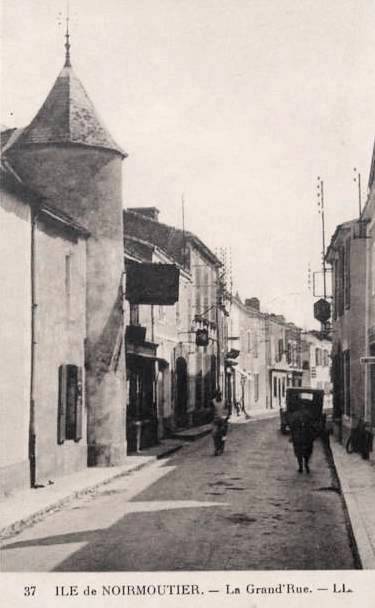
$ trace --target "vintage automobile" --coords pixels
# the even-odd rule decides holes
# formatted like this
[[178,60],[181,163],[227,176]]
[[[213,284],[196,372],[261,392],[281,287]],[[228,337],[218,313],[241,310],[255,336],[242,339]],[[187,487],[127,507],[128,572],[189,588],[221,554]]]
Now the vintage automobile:
[[296,412],[304,412],[309,417],[320,432],[325,431],[326,421],[326,415],[323,411],[324,397],[324,390],[301,387],[289,387],[286,391],[286,403],[285,408],[280,407],[280,431],[285,434],[290,427],[290,421]]

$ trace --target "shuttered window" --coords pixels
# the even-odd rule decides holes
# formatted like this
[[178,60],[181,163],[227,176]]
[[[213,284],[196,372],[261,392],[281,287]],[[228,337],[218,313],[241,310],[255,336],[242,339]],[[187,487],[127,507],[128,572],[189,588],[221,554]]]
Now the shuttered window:
[[59,367],[58,417],[58,443],[61,444],[66,440],[70,440],[79,441],[82,437],[82,368],[75,365],[65,365]]
[[344,384],[344,412],[347,417],[351,415],[351,364],[350,352],[351,351],[347,350],[343,352]]
[[255,373],[254,376],[254,400],[256,403],[259,399],[259,373]]
[[344,305],[346,309],[350,308],[351,288],[351,267],[350,263],[351,251],[351,244],[350,239],[347,239],[345,246],[344,269]]

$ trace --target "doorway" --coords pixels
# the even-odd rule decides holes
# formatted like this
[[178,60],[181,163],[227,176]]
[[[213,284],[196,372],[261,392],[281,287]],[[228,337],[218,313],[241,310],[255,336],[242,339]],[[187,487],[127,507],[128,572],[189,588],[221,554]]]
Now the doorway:
[[186,361],[183,357],[179,357],[176,361],[176,409],[175,411],[176,423],[178,427],[186,426],[187,422],[187,400],[188,384],[187,365]]

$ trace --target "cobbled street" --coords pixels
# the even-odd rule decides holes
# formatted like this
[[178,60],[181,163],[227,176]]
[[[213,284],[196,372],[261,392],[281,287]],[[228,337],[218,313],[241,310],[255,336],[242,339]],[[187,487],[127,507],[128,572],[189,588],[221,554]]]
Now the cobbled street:
[[356,567],[352,551],[341,497],[323,446],[318,440],[315,444],[310,475],[298,474],[295,457],[288,436],[280,435],[277,418],[230,425],[225,455],[213,457],[212,438],[208,436],[192,443],[167,460],[161,460],[99,488],[90,494],[47,516],[43,520],[5,542],[1,552],[2,571],[162,571],[191,570],[352,569]]

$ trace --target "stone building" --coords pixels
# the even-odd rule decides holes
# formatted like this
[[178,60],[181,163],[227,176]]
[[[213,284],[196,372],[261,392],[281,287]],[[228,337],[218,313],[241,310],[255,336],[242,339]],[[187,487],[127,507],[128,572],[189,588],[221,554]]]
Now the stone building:
[[[126,304],[127,325],[126,330],[127,390],[127,425],[128,451],[132,452],[155,444],[178,426],[180,422],[181,414],[185,417],[188,384],[189,380],[179,362],[182,357],[186,362],[189,370],[190,345],[181,341],[188,323],[188,304],[191,300],[191,275],[180,267],[179,271],[179,300],[173,305],[152,305]],[[174,260],[158,247],[141,239],[127,235],[124,239],[125,261],[126,269],[131,264],[141,265],[149,263],[175,265]]]
[[302,385],[301,329],[296,326],[291,322],[287,322],[283,315],[267,314],[265,318],[266,365],[268,372],[268,378],[266,400],[267,407],[274,408],[285,407],[286,389],[290,387]]
[[[35,399],[30,406],[36,413],[49,410],[47,428],[53,429],[54,449],[36,437],[36,453],[43,447],[51,451],[51,458],[61,473],[77,468],[78,463],[103,466],[120,464],[126,456],[126,406],[124,397],[126,380],[123,310],[123,291],[124,269],[122,213],[122,161],[126,155],[103,126],[83,86],[71,67],[69,34],[67,32],[65,63],[45,101],[28,126],[7,131],[3,136],[2,157],[25,187],[47,202],[51,212],[45,211],[40,219],[40,255],[46,256],[35,271],[51,281],[51,287],[39,294],[43,304],[35,312],[37,326],[39,310],[48,310],[48,316],[40,327],[43,350],[41,354],[46,360],[49,375],[34,376]],[[80,456],[71,454],[70,443],[63,441],[64,434],[56,435],[57,415],[65,410],[54,400],[57,384],[70,387],[74,376],[75,390],[80,391],[82,373],[82,400],[85,404],[85,417],[82,421],[82,436],[87,443],[87,451],[79,439]],[[69,309],[61,297],[57,306],[55,288],[66,292],[73,289],[74,276],[85,281],[85,307],[73,291],[69,297]],[[69,218],[70,230],[78,241],[74,245],[54,236],[62,218]],[[26,221],[28,212],[17,203],[17,210],[24,218],[24,223],[18,222],[16,230],[27,232]],[[41,475],[49,475],[48,466],[40,466]],[[65,439],[74,432],[67,422]],[[59,465],[62,451],[66,452],[66,463]],[[78,244],[86,234],[91,234],[86,244]],[[26,378],[31,361],[24,361]],[[63,316],[66,315],[65,336],[60,335],[64,325]],[[29,276],[25,258],[22,270]],[[26,343],[31,330],[24,330]],[[22,297],[30,296],[26,286]],[[25,329],[29,318],[23,315]],[[85,336],[79,334],[84,324]],[[87,259],[83,263],[83,247]],[[27,236],[25,244],[32,238]]]
[[260,310],[260,301],[256,298],[246,299],[244,303],[237,293],[232,299],[230,309],[228,342],[230,348],[239,349],[240,353],[236,360],[237,364],[231,371],[231,379],[233,400],[239,402],[242,408],[251,415],[251,410],[266,408],[267,398],[266,400],[268,377],[266,362],[265,316]]
[[[365,325],[365,341],[363,351],[363,356],[368,356],[375,357],[375,147],[374,149],[368,186],[369,193],[367,202],[362,214],[360,227],[363,238],[366,238],[366,304],[365,308],[366,312]],[[365,378],[365,391],[364,418],[366,422],[370,424],[373,434],[375,431],[375,364],[371,362],[362,363],[362,367]]]
[[321,332],[312,330],[303,334],[302,343],[302,366],[303,370],[302,381],[302,386],[317,389],[323,389],[325,392],[325,399],[327,407],[330,404],[332,388],[331,383],[331,349],[332,345],[331,340],[321,335]]
[[[219,297],[219,271],[221,263],[214,253],[194,234],[180,230],[162,223],[158,219],[158,210],[154,207],[129,209],[124,212],[124,236],[140,239],[155,246],[183,269],[191,278],[192,283],[186,295],[183,306],[186,311],[180,318],[177,326],[179,339],[175,350],[176,364],[176,375],[172,396],[174,400],[174,422],[179,427],[203,423],[210,419],[210,401],[217,385],[223,386],[224,376],[224,359],[225,325],[223,305]],[[195,342],[196,330],[207,330],[208,343],[198,346]]]
[[366,253],[367,241],[364,237],[363,224],[357,220],[352,220],[338,226],[331,240],[326,256],[327,262],[332,265],[332,286],[333,300],[332,323],[332,365],[334,424],[335,432],[340,439],[345,440],[352,426],[364,415],[365,397],[365,367],[359,362],[365,351],[366,319]]
[[0,340],[1,363],[0,367],[2,444],[0,466],[2,492],[43,483],[59,475],[79,470],[87,466],[87,412],[84,392],[82,388],[84,380],[84,342],[86,338],[86,251],[89,232],[68,216],[50,206],[24,184],[5,160],[1,166],[0,239],[2,299],[0,305],[3,331]]

